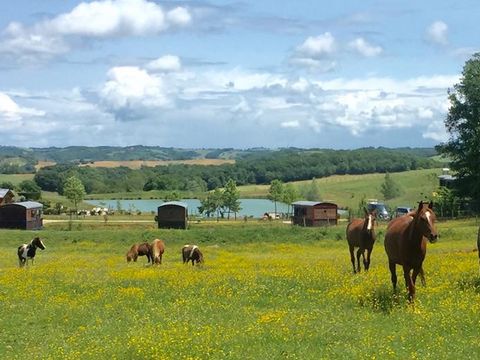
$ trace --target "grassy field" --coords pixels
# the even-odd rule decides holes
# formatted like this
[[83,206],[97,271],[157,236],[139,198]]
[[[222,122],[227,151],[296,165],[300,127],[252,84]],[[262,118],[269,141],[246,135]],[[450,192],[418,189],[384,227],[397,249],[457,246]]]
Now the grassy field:
[[0,174],[0,182],[10,182],[16,185],[25,180],[33,180],[34,174]]
[[[427,287],[418,287],[416,305],[408,305],[404,291],[392,294],[383,246],[384,223],[379,230],[379,241],[375,244],[370,272],[353,275],[344,234],[345,224],[329,228],[300,228],[274,222],[194,223],[188,231],[156,229],[154,224],[105,224],[75,223],[71,232],[65,223],[50,223],[39,233],[48,248],[38,253],[33,267],[18,269],[15,248],[38,233],[10,230],[0,230],[0,316],[2,328],[0,335],[0,359],[30,358],[43,359],[314,359],[325,358],[429,359],[468,358],[480,352],[478,338],[480,302],[480,280],[477,255],[474,251],[478,223],[473,219],[438,223],[440,238],[438,243],[429,246],[425,264]],[[158,267],[147,266],[144,258],[127,265],[124,255],[133,242],[150,241],[157,237],[165,240],[167,246],[163,264]],[[197,243],[203,251],[207,263],[200,267],[184,266],[180,260],[180,247],[186,243]]]

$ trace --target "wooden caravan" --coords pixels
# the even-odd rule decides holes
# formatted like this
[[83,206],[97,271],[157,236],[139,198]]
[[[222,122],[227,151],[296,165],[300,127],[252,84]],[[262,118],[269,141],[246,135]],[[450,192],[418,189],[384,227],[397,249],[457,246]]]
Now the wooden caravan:
[[158,223],[158,228],[167,228],[186,229],[188,225],[188,207],[186,203],[175,201],[170,202],[166,202],[158,207],[157,219]]
[[293,203],[292,202],[293,210],[292,224],[296,225],[305,226],[317,226],[336,225],[338,220],[337,212],[338,208],[336,204],[328,202],[299,201],[298,201]]
[[9,189],[6,189],[0,188],[0,206],[14,202],[14,196],[13,192]]
[[37,230],[43,228],[43,223],[42,214],[43,206],[41,203],[30,201],[13,203],[0,206],[0,228],[8,228],[32,230]]

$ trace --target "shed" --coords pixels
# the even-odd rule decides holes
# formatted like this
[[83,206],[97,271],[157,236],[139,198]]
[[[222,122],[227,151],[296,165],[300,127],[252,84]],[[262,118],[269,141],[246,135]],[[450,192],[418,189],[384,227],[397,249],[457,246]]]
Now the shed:
[[176,201],[169,202],[165,202],[158,207],[157,218],[158,224],[158,228],[167,228],[186,229],[188,224],[188,208],[187,204],[182,202]]
[[14,194],[10,189],[6,189],[0,188],[0,206],[3,205],[10,203],[12,203],[14,200]]
[[11,228],[33,230],[37,230],[43,228],[43,223],[42,214],[43,206],[41,203],[30,201],[20,202],[7,204],[0,207],[0,228]]
[[337,212],[338,208],[336,204],[328,202],[299,201],[298,201],[293,203],[292,202],[293,210],[292,222],[294,225],[309,226],[315,226],[336,225],[338,220]]

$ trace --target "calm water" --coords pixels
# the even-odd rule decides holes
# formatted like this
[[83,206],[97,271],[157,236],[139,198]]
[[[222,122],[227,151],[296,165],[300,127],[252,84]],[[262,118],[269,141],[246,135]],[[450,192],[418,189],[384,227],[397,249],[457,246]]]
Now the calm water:
[[[134,211],[139,210],[143,212],[156,212],[159,205],[163,204],[163,200],[87,200],[86,202],[94,206],[106,207],[116,211],[120,203],[121,209]],[[274,202],[266,199],[240,199],[240,206],[242,209],[236,216],[252,216],[256,218],[262,217],[265,212],[272,213],[275,211],[275,207]],[[186,203],[188,206],[188,212],[192,215],[199,215],[198,208],[200,205],[200,201],[196,199],[182,199],[181,201]],[[287,213],[287,204],[277,202],[277,213]]]

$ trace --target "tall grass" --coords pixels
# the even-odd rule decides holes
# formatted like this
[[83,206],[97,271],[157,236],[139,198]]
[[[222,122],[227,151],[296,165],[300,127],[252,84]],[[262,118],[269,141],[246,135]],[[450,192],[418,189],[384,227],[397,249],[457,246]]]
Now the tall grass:
[[[370,272],[352,275],[344,226],[316,229],[261,222],[238,223],[234,226],[209,224],[193,225],[188,231],[155,229],[154,225],[86,225],[68,232],[60,223],[39,232],[0,230],[0,358],[77,359],[246,359],[389,358],[465,358],[480,351],[477,334],[479,325],[480,298],[477,254],[473,252],[478,224],[471,220],[439,223],[440,241],[429,247],[425,265],[427,287],[419,287],[415,306],[408,305],[405,290],[393,295],[381,237],[375,245]],[[164,263],[158,267],[147,266],[144,257],[136,263],[126,264],[125,254],[132,243],[158,238],[166,240]],[[36,234],[40,234],[48,248],[38,253],[33,267],[18,269],[15,248]],[[207,263],[200,267],[184,266],[180,259],[180,248],[185,243],[197,243],[203,251]]]

